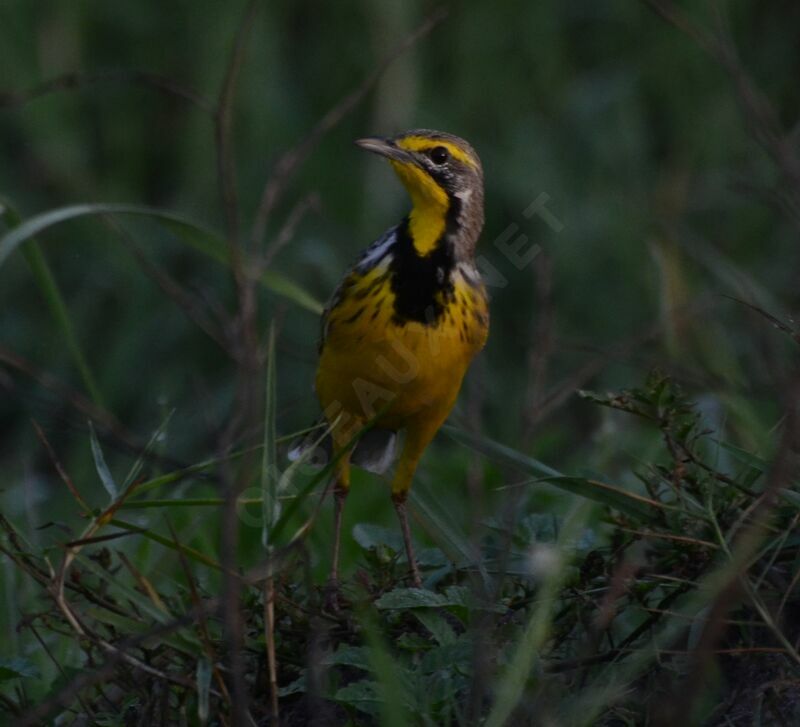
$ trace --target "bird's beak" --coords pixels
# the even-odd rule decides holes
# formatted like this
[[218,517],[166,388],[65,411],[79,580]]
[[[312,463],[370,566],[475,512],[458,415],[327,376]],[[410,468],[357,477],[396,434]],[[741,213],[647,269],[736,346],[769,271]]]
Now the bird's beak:
[[385,157],[390,160],[405,163],[414,163],[415,159],[410,153],[398,147],[391,138],[369,137],[356,140],[357,145],[369,151]]

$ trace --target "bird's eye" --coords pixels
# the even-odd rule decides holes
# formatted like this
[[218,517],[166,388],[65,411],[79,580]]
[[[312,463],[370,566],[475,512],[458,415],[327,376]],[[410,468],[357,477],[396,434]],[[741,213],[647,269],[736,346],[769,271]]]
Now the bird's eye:
[[430,150],[429,155],[430,158],[435,164],[440,165],[444,164],[449,158],[449,154],[446,148],[442,146],[437,146]]

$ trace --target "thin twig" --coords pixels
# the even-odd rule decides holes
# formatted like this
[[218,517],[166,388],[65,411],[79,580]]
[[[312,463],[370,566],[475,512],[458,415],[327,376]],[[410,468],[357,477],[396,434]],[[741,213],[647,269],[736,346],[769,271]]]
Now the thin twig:
[[531,440],[537,425],[543,416],[539,405],[547,382],[548,365],[554,351],[554,333],[555,317],[552,293],[552,274],[553,270],[552,257],[542,251],[537,257],[534,265],[537,317],[528,354],[528,381],[527,390],[523,401],[522,424],[522,442],[527,445]]
[[40,441],[45,448],[51,461],[59,476],[80,506],[87,510],[91,509],[84,499],[83,499],[72,480],[66,472],[62,465],[49,441],[38,423],[34,418],[30,420]]
[[311,193],[303,198],[293,207],[275,239],[267,248],[259,265],[259,272],[267,269],[276,255],[294,238],[297,227],[310,210],[319,210],[319,196],[315,193]]
[[[219,610],[221,605],[221,598],[210,598],[193,606],[183,614],[168,622],[157,626],[146,632],[113,645],[105,643],[112,648],[106,650],[106,662],[94,669],[84,669],[60,690],[30,710],[19,723],[21,727],[38,725],[58,707],[70,705],[77,693],[89,687],[107,680],[122,661],[127,661],[128,651],[160,637],[164,637]],[[274,554],[269,564],[256,566],[241,578],[242,582],[246,583],[254,587],[261,582],[269,572],[277,573],[289,556],[299,546],[296,542],[281,550],[279,554]],[[169,676],[170,681],[196,691],[196,681],[175,676]],[[13,539],[14,530],[0,513],[0,526],[5,526]],[[0,545],[0,552],[4,552],[13,559],[14,555]],[[224,696],[215,690],[211,690],[216,697]],[[134,659],[134,666],[146,665]],[[156,671],[156,676],[163,678],[163,673]],[[232,577],[239,578],[239,573],[233,573]]]
[[412,46],[428,34],[445,19],[447,12],[444,7],[440,7],[431,14],[394,49],[388,54],[364,80],[331,108],[317,123],[299,144],[285,152],[278,160],[264,186],[251,232],[251,245],[255,251],[264,239],[270,214],[281,197],[291,176],[307,158],[323,137],[342,121],[363,99],[372,89],[391,65]]
[[770,313],[753,303],[739,299],[733,296],[725,295],[728,298],[733,301],[749,308],[763,317],[767,320],[777,329],[789,335],[794,342],[800,344],[800,333]]
[[[39,633],[32,621],[26,624],[50,660],[56,667],[62,679],[67,680],[67,675],[63,668]],[[76,698],[79,703],[88,717],[94,721],[95,715],[89,704],[83,698],[80,694],[75,694]]]
[[130,233],[111,218],[107,218],[107,222],[119,235],[125,239],[125,248],[131,252],[142,269],[181,310],[187,318],[211,338],[225,353],[231,355],[230,342],[226,339],[225,332],[215,320],[206,312],[204,302],[200,300],[165,271],[149,260],[144,252]]
[[[238,200],[232,138],[233,110],[238,80],[243,63],[247,44],[259,4],[256,0],[249,0],[239,22],[219,93],[215,117],[215,141],[220,192],[226,223],[230,263],[237,296],[238,310],[229,338],[235,344],[238,363],[235,400],[228,425],[222,435],[221,448],[225,452],[230,449],[239,431],[249,427],[255,422],[257,409],[255,391],[258,368],[257,303],[253,276],[248,276],[240,237]],[[240,579],[236,572],[239,525],[236,501],[253,468],[254,458],[246,455],[235,477],[226,466],[223,470],[225,504],[222,509],[221,556],[223,576],[221,612],[225,635],[230,676],[231,722],[237,726],[251,720],[247,705],[248,697],[244,676],[243,642],[244,630],[240,608]]]
[[54,77],[25,90],[17,91],[0,91],[0,108],[12,108],[21,106],[48,94],[78,89],[101,83],[115,83],[140,85],[154,89],[188,102],[209,115],[214,114],[214,106],[209,100],[188,87],[160,74],[136,69],[114,69],[87,73],[71,72]]
[[779,620],[786,606],[788,599],[800,581],[800,568],[795,573],[782,598],[775,614],[775,621]]
[[[583,658],[571,659],[559,661],[545,662],[544,670],[549,673],[558,673],[615,660],[618,656],[630,655],[640,653],[640,649],[628,648],[616,648],[603,653]],[[786,650],[779,647],[735,647],[715,649],[711,652],[715,655],[737,656],[756,653],[773,654],[785,654]],[[687,656],[693,653],[687,650],[671,649],[659,649],[657,653],[665,655]]]
[[268,666],[270,703],[271,725],[278,727],[279,723],[278,689],[277,678],[277,667],[275,637],[275,612],[274,607],[275,601],[274,575],[271,571],[264,583],[263,591],[264,605],[264,621],[265,643]]
[[141,448],[141,444],[136,437],[121,424],[111,413],[95,404],[80,393],[68,387],[53,375],[19,355],[0,345],[0,363],[3,363],[35,380],[40,385],[56,394],[67,403],[104,429],[112,433],[122,442],[131,449],[136,450]]
[[[795,455],[800,437],[800,374],[785,386],[786,409],[781,440],[768,475],[764,491],[761,497],[752,504],[752,516],[737,534],[735,550],[729,549],[725,539],[720,538],[720,546],[728,552],[731,558],[735,558],[739,567],[718,590],[718,595],[710,606],[705,627],[696,646],[692,652],[686,679],[679,696],[671,707],[669,719],[685,720],[692,713],[693,707],[701,692],[714,650],[726,630],[725,622],[727,615],[744,593],[750,596],[761,617],[785,645],[790,645],[749,587],[744,575],[764,536],[768,531],[766,527],[781,491],[788,485],[795,467]],[[783,650],[799,661],[800,656],[793,650]]]
[[204,609],[194,578],[183,548],[180,543],[170,517],[165,517],[166,521],[173,540],[176,545],[180,563],[188,584],[193,607],[197,615],[197,627],[203,647],[212,669],[215,679],[226,702],[230,705],[231,700],[229,691],[218,666],[216,653],[212,644],[207,622],[207,614]]
[[645,538],[662,539],[709,548],[716,551],[720,546],[712,542],[687,536],[674,534],[657,532],[648,530],[640,530],[627,528],[618,524],[617,528],[621,531],[625,532]]
[[258,0],[249,0],[241,21],[238,26],[232,52],[227,66],[225,76],[219,94],[215,111],[215,130],[217,153],[217,159],[220,189],[230,242],[238,241],[238,205],[231,135],[233,116],[233,106],[239,74],[243,63],[245,50],[258,7]]
[[[122,661],[126,660],[128,650],[139,647],[152,639],[168,635],[178,629],[191,623],[198,616],[192,611],[168,623],[160,625],[152,630],[121,642],[106,652],[106,662],[94,669],[84,669],[60,689],[45,700],[26,712],[25,716],[18,721],[19,727],[33,727],[39,725],[58,708],[68,706],[75,698],[76,694],[87,688],[105,681],[112,675]],[[196,690],[196,681],[154,670],[158,678],[165,678],[189,689]],[[204,603],[204,612],[208,613],[219,604],[215,599]],[[220,694],[212,690],[216,697]]]
[[709,31],[696,24],[672,0],[643,0],[655,12],[690,38],[727,73],[732,83],[748,133],[772,159],[788,183],[795,202],[800,201],[800,162],[791,140],[791,131],[784,133],[779,120],[779,116],[767,98],[755,84],[739,60],[737,51],[729,32],[722,22],[718,22],[716,32]]
[[[550,416],[575,395],[576,390],[582,388],[609,365],[612,361],[622,361],[629,363],[628,357],[631,353],[642,350],[645,345],[657,340],[666,327],[663,317],[633,335],[613,344],[606,349],[584,346],[576,346],[558,338],[555,345],[561,348],[575,348],[595,354],[592,358],[573,374],[553,387],[545,395],[541,396],[537,404],[539,423]],[[670,310],[670,314],[673,320],[692,319],[701,314],[709,314],[709,304],[706,296],[699,296],[678,308]]]

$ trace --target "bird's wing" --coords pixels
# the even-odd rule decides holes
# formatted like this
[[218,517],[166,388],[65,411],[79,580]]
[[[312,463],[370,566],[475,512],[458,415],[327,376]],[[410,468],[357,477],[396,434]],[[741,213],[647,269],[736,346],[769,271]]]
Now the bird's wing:
[[397,232],[398,226],[394,226],[385,232],[362,252],[354,264],[340,282],[322,313],[320,335],[318,350],[321,351],[327,337],[328,329],[328,322],[331,311],[335,309],[343,299],[347,290],[355,284],[357,280],[379,264],[392,254],[392,249],[397,241]]
[[[371,472],[382,474],[388,471],[397,457],[401,435],[395,431],[373,428],[363,434],[356,444],[350,457],[351,464]],[[305,456],[308,465],[321,468],[328,464],[332,455],[332,441],[330,433],[321,436],[328,424],[323,417],[304,435],[291,443],[288,455],[289,461],[296,461]]]
[[[328,335],[328,325],[331,312],[343,301],[351,289],[357,285],[359,280],[379,265],[387,265],[398,238],[398,226],[394,226],[384,233],[362,252],[335,290],[322,315],[319,348],[321,352]],[[384,429],[373,428],[363,434],[355,446],[350,458],[351,464],[375,473],[384,473],[390,468],[397,456],[399,436],[397,432]],[[292,443],[289,453],[289,459],[295,461],[307,453],[309,463],[318,466],[325,466],[330,460],[332,453],[332,445],[330,433],[320,439],[327,424],[323,416],[307,434]]]

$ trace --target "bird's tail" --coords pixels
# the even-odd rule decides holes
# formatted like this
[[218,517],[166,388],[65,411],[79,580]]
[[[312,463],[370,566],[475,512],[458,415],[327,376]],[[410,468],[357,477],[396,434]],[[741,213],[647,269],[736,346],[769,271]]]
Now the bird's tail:
[[[350,457],[351,464],[371,472],[382,474],[388,471],[396,458],[399,447],[399,434],[392,430],[373,428],[363,433],[357,442]],[[331,460],[333,448],[330,431],[324,431],[330,427],[323,416],[302,436],[292,442],[288,454],[289,461],[295,461],[304,456],[308,464],[322,468]]]

